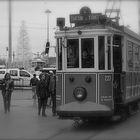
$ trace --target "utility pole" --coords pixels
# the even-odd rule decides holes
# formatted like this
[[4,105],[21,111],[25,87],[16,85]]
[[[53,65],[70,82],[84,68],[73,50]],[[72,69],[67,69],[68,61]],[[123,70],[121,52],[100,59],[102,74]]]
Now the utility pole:
[[45,12],[47,15],[47,41],[45,51],[45,53],[49,54],[48,53],[50,44],[49,39],[49,14],[52,12],[50,10],[46,10]]
[[140,1],[138,0],[138,18],[139,22],[138,20],[138,24],[139,36],[140,34]]
[[9,43],[8,56],[8,67],[11,67],[12,59],[12,27],[11,29],[12,21],[12,11],[11,0],[9,0],[8,7],[9,12],[8,10],[9,16]]

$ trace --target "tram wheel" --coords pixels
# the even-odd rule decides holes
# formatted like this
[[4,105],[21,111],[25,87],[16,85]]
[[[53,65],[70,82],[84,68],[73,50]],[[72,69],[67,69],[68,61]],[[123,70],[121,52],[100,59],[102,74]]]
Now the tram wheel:
[[133,115],[133,106],[131,105],[128,106],[129,115]]
[[139,109],[140,105],[140,103],[138,102],[136,103],[131,104],[128,106],[129,114],[129,115],[133,115],[137,113]]
[[125,121],[128,117],[128,109],[126,107],[122,109],[120,115],[120,121]]
[[137,102],[138,110],[140,110],[140,101]]

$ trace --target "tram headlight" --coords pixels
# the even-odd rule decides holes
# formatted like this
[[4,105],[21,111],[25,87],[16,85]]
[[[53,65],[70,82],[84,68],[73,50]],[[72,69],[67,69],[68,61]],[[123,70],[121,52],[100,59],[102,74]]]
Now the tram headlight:
[[87,97],[87,93],[85,88],[82,87],[78,87],[74,89],[73,94],[76,100],[81,101],[82,101]]

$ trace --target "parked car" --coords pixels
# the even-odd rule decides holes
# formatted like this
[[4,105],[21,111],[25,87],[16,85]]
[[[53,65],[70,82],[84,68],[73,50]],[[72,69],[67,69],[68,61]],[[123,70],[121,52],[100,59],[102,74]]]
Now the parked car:
[[15,81],[14,82],[15,87],[26,87],[30,86],[30,80],[33,76],[31,73],[26,70],[22,69],[14,68],[10,69],[0,69],[0,80],[3,79],[6,73],[10,73],[11,74],[11,78]]
[[53,71],[54,74],[56,74],[56,68],[52,68],[48,67],[50,68],[43,68],[37,71],[35,71],[36,76],[39,80],[39,76],[42,72],[49,73],[49,71]]

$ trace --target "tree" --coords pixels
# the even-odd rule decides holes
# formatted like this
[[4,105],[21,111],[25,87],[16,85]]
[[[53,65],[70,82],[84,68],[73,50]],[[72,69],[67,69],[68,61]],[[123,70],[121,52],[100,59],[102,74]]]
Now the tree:
[[23,21],[22,20],[20,29],[19,34],[17,48],[17,55],[16,59],[18,62],[19,67],[23,67],[25,68],[29,66],[30,65],[29,62],[32,58],[31,55],[32,57],[31,49],[29,43],[29,39],[26,24],[25,26],[25,21]]
[[3,58],[1,58],[0,61],[0,65],[6,65],[6,60]]

